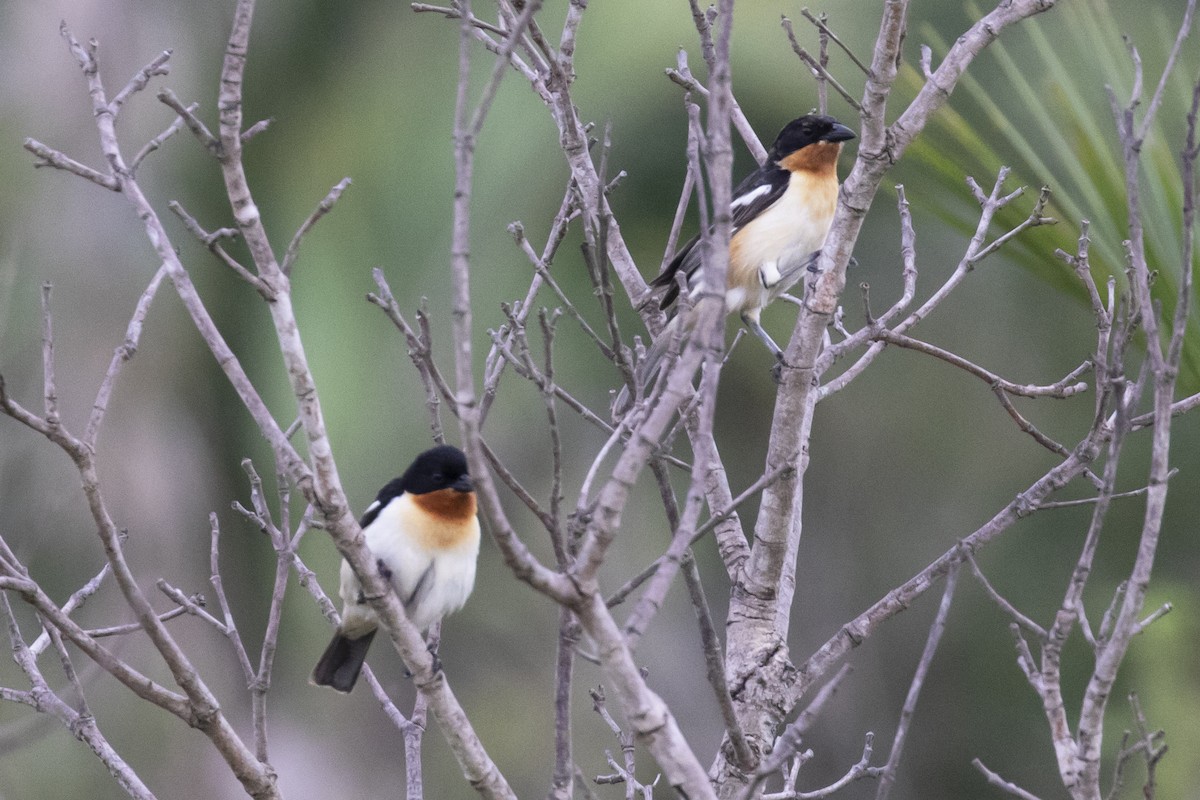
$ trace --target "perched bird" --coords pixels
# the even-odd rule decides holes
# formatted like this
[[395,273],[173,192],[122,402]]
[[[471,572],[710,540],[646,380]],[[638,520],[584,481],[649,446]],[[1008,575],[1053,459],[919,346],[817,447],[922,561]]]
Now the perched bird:
[[[391,584],[412,623],[423,631],[444,616],[462,607],[473,589],[481,532],[476,514],[476,498],[463,451],[451,446],[439,446],[421,453],[401,476],[386,484],[360,519],[367,545],[376,560],[379,571]],[[378,625],[377,615],[364,598],[362,587],[348,564],[343,561],[340,574],[340,595],[343,601],[342,622],[309,679],[314,684],[347,693],[353,688]]]
[[[731,204],[732,224],[725,302],[726,313],[737,313],[742,321],[781,362],[784,353],[760,325],[760,311],[798,282],[807,268],[811,268],[823,245],[833,217],[839,188],[836,166],[843,142],[855,138],[854,132],[831,117],[822,115],[805,115],[788,123],[777,136],[763,165],[745,178],[734,190]],[[684,244],[662,273],[650,282],[651,287],[666,288],[659,305],[664,310],[673,306],[679,294],[678,274],[686,275],[689,294],[696,297],[703,291],[702,249],[699,235]],[[638,374],[643,383],[656,372],[674,330],[669,326],[651,347]]]

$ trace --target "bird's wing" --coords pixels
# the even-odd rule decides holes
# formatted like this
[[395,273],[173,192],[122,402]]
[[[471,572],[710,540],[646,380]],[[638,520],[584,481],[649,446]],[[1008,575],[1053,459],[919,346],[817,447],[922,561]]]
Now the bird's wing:
[[376,519],[385,506],[404,493],[402,477],[398,477],[386,484],[379,492],[375,500],[367,507],[359,521],[360,526],[365,529]]
[[411,617],[415,608],[419,607],[429,593],[434,582],[434,577],[436,566],[436,560],[431,560],[426,568],[418,578],[412,590],[407,597],[401,597],[406,611]]
[[[758,168],[741,182],[734,190],[734,198],[731,204],[733,234],[776,202],[787,189],[790,173],[772,163]],[[699,246],[701,236],[697,235],[683,245],[663,272],[650,282],[650,287],[667,287],[659,306],[664,309],[673,304],[679,293],[679,287],[676,277],[681,271],[690,278],[700,268],[702,250]]]
[[791,176],[790,172],[772,163],[758,169],[746,178],[735,188],[731,205],[733,228],[734,233],[776,202],[785,193]]

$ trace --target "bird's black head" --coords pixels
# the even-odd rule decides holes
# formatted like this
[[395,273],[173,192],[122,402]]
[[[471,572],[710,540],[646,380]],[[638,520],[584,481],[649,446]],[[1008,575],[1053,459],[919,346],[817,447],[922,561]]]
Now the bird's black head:
[[820,142],[837,143],[855,138],[855,133],[830,116],[820,115],[805,115],[794,120],[786,125],[776,138],[769,154],[771,161],[778,161],[795,152],[809,145]]
[[468,471],[467,461],[463,452],[454,446],[443,445],[428,450],[420,454],[399,480],[401,490],[413,494],[422,494],[447,489],[454,489],[461,492],[473,491],[473,487]]

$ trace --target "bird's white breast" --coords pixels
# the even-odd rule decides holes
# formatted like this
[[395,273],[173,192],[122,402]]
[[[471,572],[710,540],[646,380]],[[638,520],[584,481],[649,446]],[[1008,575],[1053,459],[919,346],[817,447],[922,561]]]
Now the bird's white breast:
[[[391,581],[399,598],[404,602],[410,598],[425,572],[432,567],[432,571],[416,602],[406,608],[410,620],[423,631],[440,618],[461,608],[473,590],[480,539],[478,519],[472,515],[468,520],[465,534],[448,547],[430,547],[429,543],[440,539],[428,534],[430,526],[444,523],[431,522],[428,513],[418,507],[408,493],[390,501],[364,531],[366,542],[373,555],[391,572]],[[350,622],[351,615],[366,614],[370,607],[355,606],[361,588],[348,564],[342,563],[341,595],[346,607],[344,627]]]
[[838,190],[837,181],[803,170],[791,173],[789,189],[773,204],[739,230],[731,254],[730,269],[743,277],[730,281],[730,290],[726,298],[727,311],[733,312],[763,306],[793,285],[802,276],[808,257],[823,246],[834,213]]

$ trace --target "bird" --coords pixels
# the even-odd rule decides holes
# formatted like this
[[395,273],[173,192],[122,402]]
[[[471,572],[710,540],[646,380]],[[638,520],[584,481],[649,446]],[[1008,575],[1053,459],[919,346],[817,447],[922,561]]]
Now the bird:
[[[422,632],[446,615],[462,608],[473,589],[480,538],[476,496],[464,453],[456,447],[444,445],[421,452],[403,474],[385,485],[360,519],[366,542],[380,572],[396,592],[410,621]],[[377,615],[367,602],[361,584],[347,562],[343,561],[340,571],[340,596],[343,602],[342,621],[312,673],[310,683],[348,694],[355,685],[378,624]]]
[[[813,269],[833,219],[839,189],[837,162],[844,142],[857,137],[853,130],[827,115],[809,114],[790,121],[779,133],[768,152],[766,161],[736,186],[731,203],[732,225],[725,296],[726,314],[737,313],[744,325],[762,341],[780,363],[784,352],[760,325],[760,311],[797,283],[806,269]],[[675,306],[680,292],[679,275],[684,274],[690,297],[698,297],[704,291],[701,238],[699,234],[682,246],[667,267],[649,283],[653,290],[666,288],[658,305],[665,311]],[[663,332],[652,344],[637,373],[642,386],[654,375],[678,326],[676,314]]]

